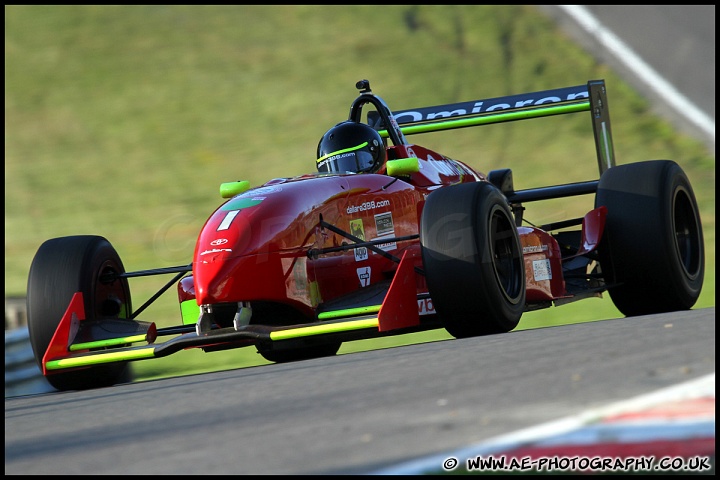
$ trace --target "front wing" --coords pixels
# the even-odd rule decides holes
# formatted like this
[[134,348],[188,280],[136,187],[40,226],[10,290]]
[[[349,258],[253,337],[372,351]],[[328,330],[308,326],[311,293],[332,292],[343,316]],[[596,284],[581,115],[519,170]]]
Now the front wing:
[[[75,293],[50,343],[42,361],[43,375],[49,375],[62,371],[111,363],[132,361],[163,357],[188,348],[203,348],[207,350],[229,349],[261,344],[270,345],[274,348],[291,348],[300,346],[311,337],[313,342],[348,341],[441,328],[433,318],[424,318],[421,323],[417,302],[424,296],[417,293],[412,253],[405,252],[382,305],[329,312],[319,315],[317,321],[287,326],[249,325],[239,327],[217,328],[197,335],[194,325],[158,329],[154,323],[121,318],[101,319],[86,319],[82,292]],[[161,343],[156,343],[157,337],[174,337]]]

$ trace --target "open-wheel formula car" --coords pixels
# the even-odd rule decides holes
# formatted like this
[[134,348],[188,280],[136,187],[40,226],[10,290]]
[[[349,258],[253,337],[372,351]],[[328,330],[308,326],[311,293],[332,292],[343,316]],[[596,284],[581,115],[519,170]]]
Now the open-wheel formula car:
[[[102,387],[122,382],[128,362],[165,356],[191,347],[208,352],[252,346],[268,361],[283,362],[335,355],[343,342],[443,328],[456,338],[511,332],[524,312],[607,294],[626,317],[692,308],[703,285],[705,256],[701,223],[692,186],[680,166],[672,160],[653,160],[616,166],[605,83],[596,79],[584,85],[446,105],[394,111],[361,80],[348,118],[322,135],[317,152],[317,172],[292,178],[278,178],[251,189],[247,181],[226,182],[219,187],[225,201],[212,213],[198,234],[192,264],[126,273],[116,249],[102,236],[71,236],[46,240],[35,254],[28,277],[27,308],[30,339],[38,363],[50,384],[60,390]],[[595,140],[599,179],[516,191],[510,168],[481,173],[461,162],[407,141],[406,137],[415,134],[587,111]],[[581,195],[595,195],[594,208],[582,216],[539,226],[528,225],[523,216],[528,203]],[[182,322],[173,327],[157,328],[154,322],[140,319],[146,307],[174,286],[177,290]],[[133,311],[129,279],[154,275],[174,276],[141,306]]]

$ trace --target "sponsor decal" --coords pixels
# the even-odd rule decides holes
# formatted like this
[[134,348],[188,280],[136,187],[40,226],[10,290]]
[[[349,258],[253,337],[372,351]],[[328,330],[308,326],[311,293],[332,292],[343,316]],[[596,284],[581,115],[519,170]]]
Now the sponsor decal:
[[217,246],[222,245],[228,243],[228,240],[225,238],[222,238],[211,241],[210,244],[212,246]]
[[351,152],[343,153],[331,156],[318,162],[318,169],[324,168],[327,164],[336,161],[340,160],[347,157],[355,157],[357,153],[353,151]]
[[392,216],[392,212],[385,212],[383,213],[374,215],[375,222],[377,235],[378,237],[394,233],[394,225]]
[[434,308],[433,303],[431,298],[421,299],[417,300],[418,306],[418,314],[422,316],[423,315],[435,314],[436,312]]
[[230,252],[233,250],[229,249],[214,249],[210,250],[206,250],[200,253],[200,257],[201,256],[209,254],[224,252]]
[[399,123],[418,122],[500,111],[517,109],[569,101],[588,99],[589,93],[585,84],[576,87],[572,87],[496,98],[430,107],[425,107],[412,110],[393,112],[395,120]]
[[306,271],[305,258],[301,257],[294,263],[293,270],[293,276],[296,289],[298,293],[307,293],[307,280]]
[[361,287],[366,287],[370,285],[371,271],[371,267],[356,268],[357,273],[360,283]]
[[458,176],[462,177],[466,172],[461,169],[460,165],[453,161],[448,159],[444,159],[444,160],[429,158],[428,161],[438,172],[447,176]]
[[[377,237],[372,240],[382,240],[383,237],[390,237],[394,236],[394,224],[392,216],[392,212],[385,212],[374,215]],[[389,243],[378,244],[377,247],[385,251],[387,251],[396,249],[396,242],[387,242]]]
[[[355,236],[365,242],[365,236],[363,223],[361,219],[350,220],[350,231],[351,235]],[[368,249],[365,247],[354,248],[354,254],[356,262],[367,260],[369,256],[368,253]]]
[[542,245],[534,245],[524,246],[523,249],[523,254],[548,252],[548,246],[544,244]]
[[537,281],[546,280],[552,279],[552,275],[550,262],[547,258],[542,260],[537,260],[532,262],[534,279]]
[[275,193],[282,191],[282,187],[278,186],[268,186],[266,187],[261,187],[242,193],[239,197],[255,197]]
[[371,201],[365,202],[359,205],[351,205],[347,207],[347,214],[351,214],[359,212],[381,208],[386,207],[390,205],[390,199],[375,201]]

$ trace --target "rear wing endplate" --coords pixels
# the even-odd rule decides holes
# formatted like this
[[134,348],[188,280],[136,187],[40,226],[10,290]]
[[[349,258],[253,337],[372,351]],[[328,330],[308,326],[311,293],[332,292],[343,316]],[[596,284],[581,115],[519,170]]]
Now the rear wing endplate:
[[[596,148],[597,159],[600,175],[609,168],[615,166],[615,160],[606,89],[604,80],[591,80],[585,85],[581,85],[495,98],[397,111],[391,112],[404,135],[408,135],[461,128],[587,111],[590,111]],[[388,136],[377,112],[371,111],[368,115],[368,123],[379,131],[382,137]]]

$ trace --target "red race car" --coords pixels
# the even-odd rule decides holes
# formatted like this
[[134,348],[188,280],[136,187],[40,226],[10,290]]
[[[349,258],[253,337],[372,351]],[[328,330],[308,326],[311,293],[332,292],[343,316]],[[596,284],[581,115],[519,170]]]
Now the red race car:
[[[524,312],[608,293],[619,310],[627,316],[691,309],[700,294],[704,275],[704,244],[697,204],[690,182],[678,163],[662,159],[615,166],[605,81],[599,80],[572,87],[431,107],[394,111],[362,80],[348,118],[323,134],[317,150],[317,172],[297,177],[276,179],[254,188],[241,181],[220,185],[221,196],[229,199],[210,215],[197,238],[192,264],[127,273],[114,247],[102,236],[74,236],[51,239],[42,244],[32,262],[28,280],[27,309],[30,339],[38,363],[50,384],[60,390],[94,388],[122,382],[128,362],[165,356],[187,348],[202,348],[205,352],[252,346],[268,361],[283,362],[335,355],[342,342],[442,328],[458,339],[513,331]],[[597,180],[515,191],[510,168],[480,173],[464,163],[407,141],[409,135],[577,112],[588,112],[595,140],[599,173]],[[523,221],[525,207],[535,201],[593,194],[596,207],[583,216],[536,227]],[[182,323],[165,329],[139,319],[146,307],[173,286],[177,287]],[[132,307],[129,278],[168,274],[175,276],[135,311]]]

